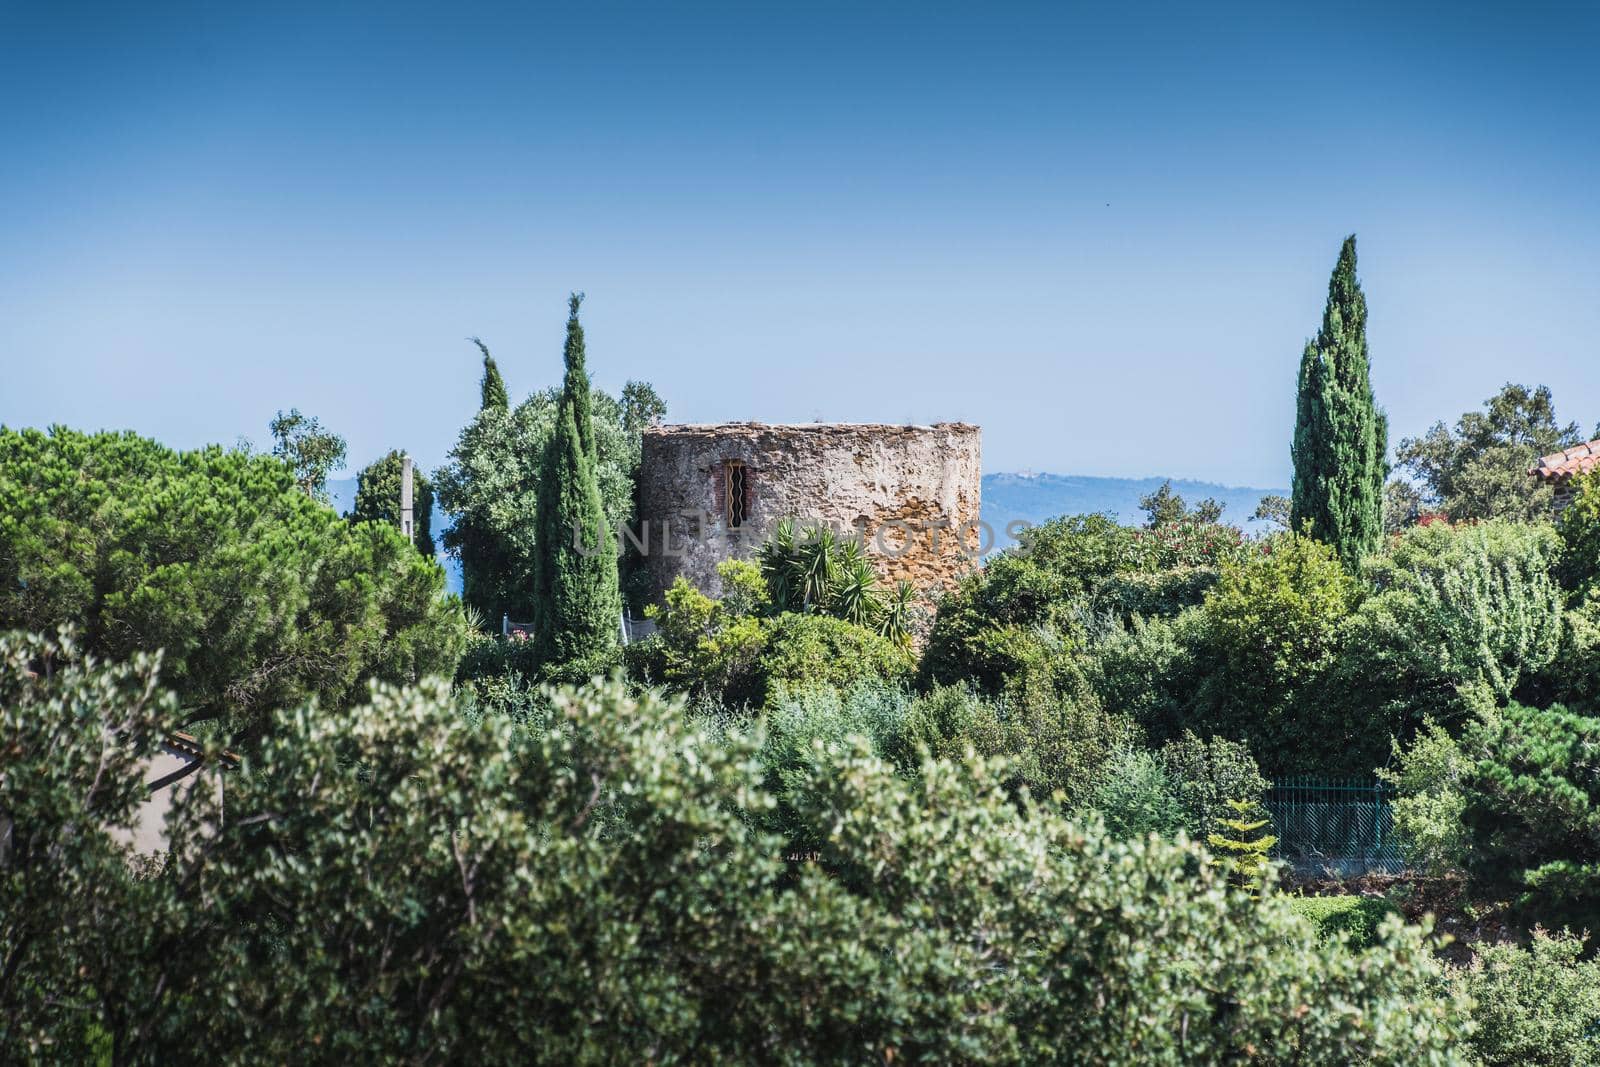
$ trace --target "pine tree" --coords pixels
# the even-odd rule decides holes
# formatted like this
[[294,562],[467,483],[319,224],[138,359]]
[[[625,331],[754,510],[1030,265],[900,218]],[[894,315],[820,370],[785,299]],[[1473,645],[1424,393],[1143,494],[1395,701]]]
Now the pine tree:
[[1356,570],[1365,556],[1377,548],[1382,532],[1383,485],[1386,479],[1387,424],[1373,397],[1366,333],[1366,304],[1356,276],[1356,238],[1347,237],[1332,277],[1320,332],[1304,349],[1300,370],[1296,425],[1292,450],[1294,472],[1291,520],[1296,531],[1309,524],[1311,536],[1333,546],[1347,569]]
[[1231,879],[1236,886],[1256,892],[1260,890],[1268,872],[1268,855],[1278,838],[1271,835],[1263,835],[1259,832],[1270,824],[1268,819],[1259,817],[1259,806],[1251,801],[1227,800],[1226,804],[1234,815],[1217,820],[1225,833],[1208,834],[1208,844],[1219,854],[1212,860],[1215,865],[1230,865]]
[[509,408],[509,396],[503,379],[487,345],[477,337],[469,338],[482,351],[484,368],[480,388],[480,410],[494,408],[505,410]]
[[583,294],[571,295],[564,356],[565,375],[557,411],[555,431],[545,450],[539,487],[533,599],[536,647],[545,663],[561,664],[602,654],[616,647],[621,607],[614,533],[607,528],[597,476],[598,452],[592,420],[583,331],[577,315]]

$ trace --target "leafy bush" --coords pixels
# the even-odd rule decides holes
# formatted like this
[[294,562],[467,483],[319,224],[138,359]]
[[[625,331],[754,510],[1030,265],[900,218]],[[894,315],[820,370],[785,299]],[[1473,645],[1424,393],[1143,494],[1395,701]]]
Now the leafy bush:
[[892,683],[909,681],[915,669],[915,658],[905,645],[843,620],[825,616],[785,614],[763,622],[766,644],[756,663],[767,700],[782,689],[806,686],[829,686],[843,688],[866,678]]
[[1460,785],[1465,801],[1462,816],[1469,838],[1468,873],[1479,889],[1492,897],[1510,893],[1517,903],[1546,919],[1569,916],[1578,923],[1590,921],[1600,907],[1600,719],[1573,714],[1558,706],[1542,711],[1514,704],[1502,712],[1470,725],[1461,744],[1470,759]]
[[1356,606],[1358,588],[1329,547],[1305,537],[1290,534],[1274,542],[1272,551],[1244,564],[1227,567],[1201,608],[1203,654],[1208,662],[1208,673],[1199,696],[1200,716],[1207,729],[1235,738],[1260,738],[1262,743],[1251,748],[1262,753],[1303,743],[1325,728],[1309,707],[1303,709],[1297,699],[1333,661],[1339,649],[1338,626]]
[[1385,898],[1353,895],[1289,897],[1291,909],[1310,922],[1322,939],[1340,942],[1357,949],[1369,948],[1378,942],[1380,929],[1385,919],[1399,915],[1399,909]]
[[1259,806],[1271,784],[1262,776],[1255,760],[1244,745],[1215,735],[1205,742],[1187,729],[1181,736],[1163,745],[1157,754],[1181,814],[1182,824],[1194,840],[1203,840],[1218,828],[1219,821],[1232,816],[1230,801],[1240,801]]
[[717,568],[727,593],[721,602],[708,597],[680,576],[666,593],[664,606],[650,605],[645,613],[658,624],[657,633],[627,650],[632,677],[688,694],[692,700],[712,699],[736,705],[760,704],[765,688],[756,666],[770,635],[752,613],[763,595],[760,575],[750,563],[727,560]]
[[1171,781],[1161,761],[1148,751],[1127,747],[1118,752],[1106,767],[1103,779],[1093,793],[1090,804],[1104,819],[1107,831],[1119,839],[1142,837],[1152,834],[1171,837],[1183,825],[1184,813],[1174,793]]
[[1496,520],[1461,526],[1438,523],[1412,528],[1397,541],[1390,555],[1372,559],[1367,570],[1377,590],[1352,621],[1345,642],[1349,652],[1340,677],[1340,691],[1369,705],[1396,707],[1412,727],[1428,714],[1446,724],[1460,720],[1472,706],[1486,702],[1506,704],[1522,681],[1553,661],[1562,639],[1562,595],[1551,575],[1560,543],[1551,529]]
[[1600,584],[1600,471],[1592,471],[1575,481],[1573,499],[1561,514],[1559,525],[1561,545],[1558,569],[1563,584],[1567,589],[1580,594],[1593,590]]
[[1325,681],[1341,650],[1340,626],[1355,607],[1359,589],[1328,547],[1301,536],[1285,535],[1269,543],[1270,550],[1245,562],[1228,564],[1202,604],[1170,621],[1135,623],[1127,633],[1101,644],[1092,677],[1108,706],[1131,713],[1157,740],[1176,738],[1186,729],[1243,742],[1273,773],[1336,769],[1350,763],[1369,769],[1387,748],[1388,730],[1363,709],[1346,709],[1325,699]]
[[1182,731],[1201,671],[1201,661],[1194,650],[1200,645],[1201,620],[1198,611],[1187,611],[1174,620],[1133,618],[1126,628],[1115,631],[1097,645],[1088,667],[1088,675],[1098,696],[1106,707],[1128,715],[1159,737],[1174,736]]
[[1077,624],[1070,583],[1025,557],[1002,554],[989,562],[982,571],[964,577],[940,602],[921,662],[921,674],[925,685],[971,684],[990,694],[999,693],[1025,672],[1041,670],[1055,648],[1069,649],[1075,642]]
[[302,492],[283,460],[215,447],[180,453],[133,434],[85,434],[58,428],[49,432],[0,430],[0,627],[45,632],[73,622],[85,650],[114,660],[163,649],[163,674],[182,704],[175,723],[219,719],[235,730],[251,730],[272,709],[314,697],[325,707],[351,703],[373,679],[402,683],[454,671],[467,626],[458,602],[444,595],[444,572],[389,525],[350,524]]
[[362,709],[281,712],[231,788],[228,819],[205,850],[177,849],[160,879],[122,877],[95,824],[110,810],[81,800],[94,779],[125,807],[143,786],[135,762],[106,759],[106,727],[150,718],[129,708],[151,685],[137,666],[128,692],[98,668],[28,676],[20,668],[45,654],[5,638],[0,715],[9,747],[0,796],[26,844],[0,872],[0,920],[17,979],[0,986],[0,1042],[52,1058],[97,1026],[128,1061],[188,1061],[197,1047],[222,1063],[317,1061],[536,1063],[676,1061],[807,1063],[893,1058],[911,1062],[1029,1063],[1082,1058],[1109,1065],[1250,1060],[1315,1064],[1445,1064],[1459,1062],[1464,999],[1445,995],[1423,932],[1391,924],[1366,952],[1320,944],[1283,899],[1231,892],[1192,847],[1151,840],[1120,844],[1009,795],[987,763],[926,762],[910,782],[861,749],[819,753],[796,783],[796,816],[823,845],[824,863],[783,864],[780,839],[752,829],[771,805],[749,746],[693,726],[676,704],[630,697],[619,684],[553,693],[548,721],[523,728],[492,715],[470,722],[436,685],[405,692],[380,688]]
[[1181,567],[1153,573],[1139,572],[1114,575],[1096,585],[1090,605],[1097,615],[1104,615],[1129,626],[1135,618],[1171,617],[1190,607],[1198,606],[1220,577],[1220,571],[1213,567]]
[[1396,787],[1396,797],[1393,803],[1394,826],[1403,854],[1410,865],[1432,876],[1463,868],[1469,844],[1463,819],[1466,802],[1461,783],[1469,762],[1454,737],[1429,719],[1408,745],[1394,744],[1393,767],[1378,769],[1378,776]]
[[1485,1067],[1589,1067],[1600,1064],[1600,962],[1584,959],[1584,938],[1536,930],[1527,949],[1507,944],[1483,947],[1470,967],[1453,972],[1452,984],[1474,1000],[1472,1015],[1476,1026],[1470,1038],[1471,1049]]
[[778,803],[763,824],[782,834],[790,849],[809,853],[822,847],[822,840],[806,837],[807,827],[794,815],[798,795],[809,779],[811,767],[817,759],[854,751],[853,739],[865,739],[874,753],[884,758],[908,760],[903,732],[911,698],[905,691],[876,682],[864,682],[844,692],[831,687],[814,687],[782,692],[764,716],[764,732],[758,758],[764,770],[765,786]]

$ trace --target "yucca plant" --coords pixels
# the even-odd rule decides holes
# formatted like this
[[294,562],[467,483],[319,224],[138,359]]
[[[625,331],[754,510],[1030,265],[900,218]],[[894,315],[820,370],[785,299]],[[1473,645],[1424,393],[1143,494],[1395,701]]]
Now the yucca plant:
[[[870,562],[857,549],[849,553],[848,562],[841,559],[838,569],[839,577],[833,588],[829,613],[856,625],[871,628],[879,620],[883,609],[876,590],[878,577]],[[846,549],[856,543],[851,541],[845,541]]]
[[799,609],[803,614],[823,611],[829,604],[831,591],[839,576],[838,539],[830,528],[823,526],[808,528],[796,545],[791,581],[794,596],[799,600]]
[[911,615],[917,599],[916,589],[909,581],[902,579],[896,583],[891,592],[880,601],[880,609],[877,628],[882,635],[903,644],[910,640]]
[[768,591],[768,596],[774,610],[779,612],[792,610],[797,599],[792,579],[794,575],[797,535],[793,521],[786,519],[778,523],[769,539],[763,543],[757,553],[757,561]]

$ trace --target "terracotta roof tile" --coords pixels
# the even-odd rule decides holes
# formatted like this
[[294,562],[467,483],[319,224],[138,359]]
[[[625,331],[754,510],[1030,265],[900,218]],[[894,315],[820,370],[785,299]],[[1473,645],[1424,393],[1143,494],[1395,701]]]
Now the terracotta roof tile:
[[1543,457],[1529,470],[1529,474],[1546,482],[1562,483],[1588,473],[1600,464],[1600,438]]

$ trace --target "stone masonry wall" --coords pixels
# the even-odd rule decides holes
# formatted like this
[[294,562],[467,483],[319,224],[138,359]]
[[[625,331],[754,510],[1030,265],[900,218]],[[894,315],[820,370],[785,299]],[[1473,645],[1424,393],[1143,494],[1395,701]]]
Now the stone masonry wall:
[[[640,484],[640,521],[636,539],[649,538],[646,553],[657,600],[679,573],[712,596],[721,593],[714,567],[724,559],[750,557],[781,518],[795,518],[800,526],[819,521],[847,534],[858,531],[885,585],[905,578],[924,591],[946,588],[977,558],[982,434],[978,427],[960,423],[913,426],[823,423],[786,425],[732,424],[659,426],[644,431]],[[742,529],[728,527],[728,465],[742,464],[747,520]]]

